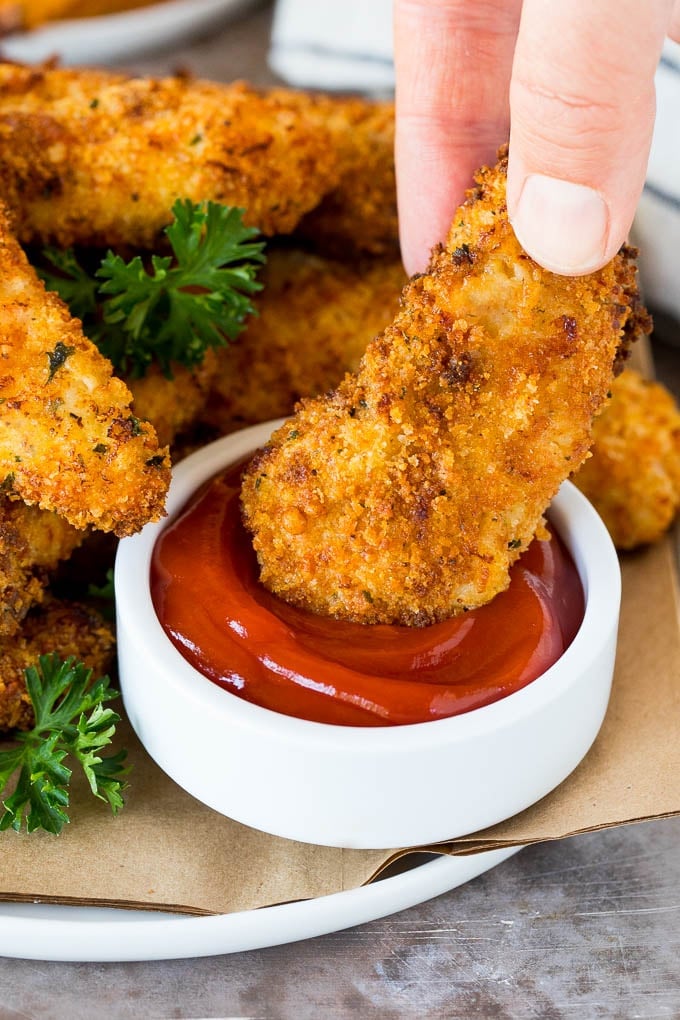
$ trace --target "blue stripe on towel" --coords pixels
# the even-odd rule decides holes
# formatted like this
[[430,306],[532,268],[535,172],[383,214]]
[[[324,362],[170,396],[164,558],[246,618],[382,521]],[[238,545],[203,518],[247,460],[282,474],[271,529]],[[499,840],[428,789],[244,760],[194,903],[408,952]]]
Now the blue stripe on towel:
[[662,55],[659,62],[659,66],[671,71],[676,74],[680,74],[680,64],[679,64],[667,56],[666,55]]
[[680,211],[680,195],[674,195],[654,185],[647,181],[643,190],[652,197],[676,210]]

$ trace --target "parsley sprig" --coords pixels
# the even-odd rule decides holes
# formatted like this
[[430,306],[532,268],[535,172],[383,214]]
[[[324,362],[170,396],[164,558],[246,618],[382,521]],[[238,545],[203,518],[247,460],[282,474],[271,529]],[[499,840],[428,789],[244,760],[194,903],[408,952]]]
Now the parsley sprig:
[[38,664],[25,670],[27,689],[34,709],[35,725],[31,731],[17,735],[17,746],[0,754],[0,797],[13,776],[19,772],[14,790],[3,802],[4,812],[0,817],[0,830],[11,828],[19,832],[25,820],[28,833],[40,828],[58,835],[68,821],[69,787],[72,770],[64,763],[69,754],[80,764],[95,796],[109,803],[114,815],[122,808],[125,777],[129,770],[124,764],[126,751],[102,757],[101,751],[111,743],[119,716],[104,704],[119,696],[106,675],[90,683],[92,671],[71,657],[63,661],[56,653],[39,656]]
[[115,596],[114,569],[111,567],[106,570],[104,583],[100,585],[93,583],[88,584],[87,592],[88,598],[98,603],[97,608],[101,615],[106,619],[111,621],[115,620]]
[[239,334],[248,315],[255,311],[249,297],[262,288],[255,275],[264,261],[263,242],[255,240],[259,231],[243,224],[243,210],[212,202],[196,204],[189,200],[177,200],[172,209],[174,220],[165,230],[173,255],[152,255],[149,269],[139,254],[128,262],[109,250],[93,277],[78,261],[73,251],[49,248],[43,253],[57,272],[45,269],[39,271],[48,288],[57,291],[76,317],[81,318],[85,332],[119,371],[140,378],[152,362],[157,362],[170,378],[172,362],[190,367],[202,361],[208,348],[223,346]]

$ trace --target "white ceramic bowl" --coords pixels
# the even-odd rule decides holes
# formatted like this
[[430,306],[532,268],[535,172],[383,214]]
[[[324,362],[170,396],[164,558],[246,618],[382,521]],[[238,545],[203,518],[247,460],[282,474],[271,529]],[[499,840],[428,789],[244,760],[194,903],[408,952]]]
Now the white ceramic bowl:
[[[585,619],[572,645],[547,672],[521,690],[492,704],[452,718],[395,727],[344,727],[291,718],[247,702],[211,683],[186,661],[164,633],[151,602],[149,574],[153,545],[164,525],[147,525],[139,535],[121,541],[115,572],[120,679],[126,709],[137,734],[152,758],[184,789],[219,812],[268,833],[317,844],[353,848],[381,848],[427,844],[461,836],[502,820],[534,803],[563,781],[587,753],[604,719],[613,673],[620,599],[620,573],[617,557],[606,529],[589,503],[574,486],[566,482],[553,502],[549,517],[576,561],[586,597]],[[170,520],[201,483],[263,444],[278,422],[253,427],[213,443],[180,463],[175,470],[168,502]]]

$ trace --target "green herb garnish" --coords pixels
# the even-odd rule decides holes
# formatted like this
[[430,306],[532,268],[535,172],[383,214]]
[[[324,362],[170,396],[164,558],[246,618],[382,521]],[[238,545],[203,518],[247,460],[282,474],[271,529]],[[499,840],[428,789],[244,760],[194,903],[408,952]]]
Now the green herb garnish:
[[28,833],[40,828],[58,835],[68,821],[69,785],[72,772],[63,762],[70,754],[81,765],[94,796],[108,802],[114,815],[123,807],[122,793],[126,786],[125,777],[129,770],[124,764],[125,750],[102,758],[101,751],[111,743],[119,716],[104,704],[118,696],[118,692],[110,688],[107,675],[90,683],[92,671],[71,657],[65,660],[53,653],[40,656],[38,664],[25,670],[26,684],[35,714],[35,725],[31,731],[16,735],[17,746],[0,754],[0,797],[14,774],[19,773],[14,790],[3,802],[4,812],[0,817],[0,830],[11,828],[19,832],[25,820]]
[[190,367],[202,361],[208,348],[223,346],[239,334],[247,316],[254,311],[249,296],[262,288],[254,276],[264,260],[262,241],[255,241],[259,231],[243,224],[243,210],[211,202],[196,204],[188,200],[177,200],[173,206],[174,220],[165,230],[173,255],[152,255],[149,270],[139,255],[128,262],[109,250],[93,277],[81,266],[72,250],[45,249],[45,257],[58,272],[39,271],[48,288],[57,291],[75,315],[82,320],[85,332],[119,371],[140,378],[154,361],[158,363],[166,376],[171,377],[172,362]]
[[93,583],[88,584],[87,593],[88,598],[96,600],[98,610],[104,618],[110,621],[115,620],[115,597],[114,570],[112,566],[106,570],[104,583],[101,586]]
[[95,315],[97,307],[97,295],[98,283],[79,263],[72,249],[63,250],[49,247],[43,251],[44,256],[59,273],[55,274],[40,267],[38,272],[49,290],[56,291],[68,306],[74,316],[86,323]]
[[49,365],[48,370],[48,377],[47,381],[50,382],[54,377],[57,371],[64,365],[66,361],[74,352],[76,348],[65,345],[62,341],[58,341],[53,351],[47,352],[46,351]]

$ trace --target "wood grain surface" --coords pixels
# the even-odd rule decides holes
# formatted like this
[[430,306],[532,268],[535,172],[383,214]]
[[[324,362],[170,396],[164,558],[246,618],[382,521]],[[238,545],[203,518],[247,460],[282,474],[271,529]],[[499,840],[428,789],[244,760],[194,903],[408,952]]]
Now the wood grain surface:
[[321,938],[260,951],[194,960],[117,964],[61,964],[0,959],[0,1017],[87,1020],[96,1016],[107,1018],[225,1017],[311,1020],[363,1018],[481,1018],[485,1020],[623,1018],[671,1018],[680,1016],[680,818],[619,828],[526,849],[501,866],[461,888],[391,917]]

